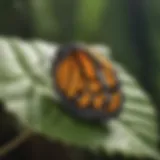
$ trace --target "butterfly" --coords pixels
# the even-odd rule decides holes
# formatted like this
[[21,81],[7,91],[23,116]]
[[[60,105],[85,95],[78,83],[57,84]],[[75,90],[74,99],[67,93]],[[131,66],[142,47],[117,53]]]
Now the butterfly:
[[107,120],[113,117],[118,116],[121,110],[124,98],[123,94],[121,90],[121,85],[116,72],[113,65],[111,61],[103,55],[97,54],[92,50],[85,46],[85,45],[74,44],[70,45],[61,46],[57,52],[54,61],[53,61],[51,74],[52,74],[53,85],[61,99],[64,104],[60,107],[72,115],[78,117],[84,120],[95,121],[102,121]]

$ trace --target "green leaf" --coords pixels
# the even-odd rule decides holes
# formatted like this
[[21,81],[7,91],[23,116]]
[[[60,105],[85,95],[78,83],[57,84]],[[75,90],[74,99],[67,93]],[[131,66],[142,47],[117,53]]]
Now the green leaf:
[[[23,123],[28,125],[35,130],[50,137],[50,138],[57,139],[65,143],[90,149],[97,151],[101,149],[107,153],[114,154],[115,152],[119,152],[125,155],[131,155],[139,157],[147,156],[158,159],[157,144],[158,137],[156,115],[154,106],[150,100],[149,95],[145,93],[134,78],[118,63],[112,60],[117,70],[122,83],[122,88],[126,99],[123,110],[119,118],[102,125],[104,126],[93,125],[79,121],[71,117],[59,109],[60,105],[58,103],[60,99],[52,87],[50,74],[51,62],[51,57],[53,59],[58,45],[38,40],[29,42],[15,38],[11,38],[7,39],[2,37],[0,40],[0,98],[7,102],[9,110],[15,113]],[[91,46],[99,49],[110,58],[111,58],[108,47],[98,46]]]

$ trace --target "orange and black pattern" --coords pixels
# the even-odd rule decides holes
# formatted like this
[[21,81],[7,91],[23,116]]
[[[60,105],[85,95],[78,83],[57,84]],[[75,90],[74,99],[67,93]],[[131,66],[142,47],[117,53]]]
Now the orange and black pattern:
[[72,46],[61,47],[57,54],[56,60],[54,61],[52,71],[52,75],[56,89],[59,94],[64,102],[64,108],[68,111],[76,116],[80,117],[84,119],[93,120],[101,120],[109,118],[116,114],[120,111],[122,104],[123,98],[120,87],[120,84],[115,71],[112,64],[106,57],[96,54],[92,53],[83,46],[70,45]]

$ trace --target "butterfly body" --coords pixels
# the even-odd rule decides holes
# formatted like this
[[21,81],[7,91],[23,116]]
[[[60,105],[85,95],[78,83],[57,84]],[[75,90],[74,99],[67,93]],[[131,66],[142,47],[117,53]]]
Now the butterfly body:
[[116,115],[120,112],[123,101],[123,95],[120,88],[120,83],[117,77],[117,75],[111,63],[107,58],[103,56],[99,56],[89,51],[86,47],[77,45],[66,45],[68,46],[61,47],[59,51],[57,52],[57,56],[53,63],[52,73],[54,86],[61,98],[64,103],[63,108],[70,113],[75,116],[86,120],[95,121],[101,121],[106,120]]

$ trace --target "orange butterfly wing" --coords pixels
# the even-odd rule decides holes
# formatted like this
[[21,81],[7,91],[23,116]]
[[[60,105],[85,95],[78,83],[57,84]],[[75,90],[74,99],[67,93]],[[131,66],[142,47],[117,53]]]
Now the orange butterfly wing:
[[53,69],[52,74],[54,80],[55,78],[55,86],[58,92],[65,104],[65,109],[71,112],[75,115],[84,119],[96,120],[105,119],[111,117],[118,112],[121,108],[123,99],[121,91],[119,86],[119,82],[116,76],[116,74],[111,62],[102,56],[98,56],[94,54],[93,55],[83,48],[79,47],[72,46],[68,49],[62,47],[58,53],[57,58],[53,65]]

